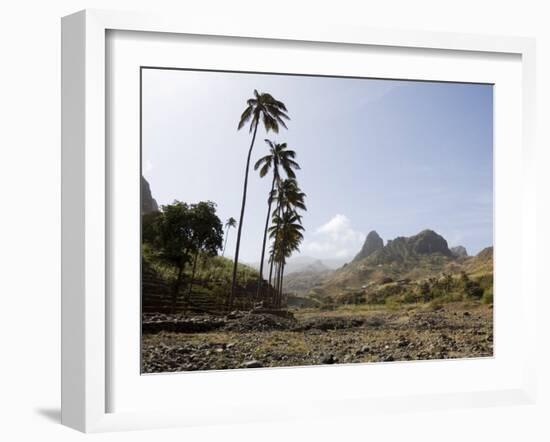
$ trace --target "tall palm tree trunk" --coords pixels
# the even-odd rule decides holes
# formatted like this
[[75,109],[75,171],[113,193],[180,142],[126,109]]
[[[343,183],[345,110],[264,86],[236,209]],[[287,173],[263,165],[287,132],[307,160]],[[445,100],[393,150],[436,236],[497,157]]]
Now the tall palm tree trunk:
[[222,257],[224,257],[226,247],[228,238],[228,233],[229,235],[230,228],[227,229],[227,230],[225,239],[223,248],[222,253]]
[[276,304],[277,308],[280,308],[281,304],[282,283],[282,277],[283,265],[282,261],[279,265],[277,279],[278,277],[277,292],[277,300]]
[[263,270],[265,255],[265,251],[270,218],[272,202],[272,196],[275,186],[276,181],[276,177],[274,173],[271,189],[269,196],[268,204],[268,208],[264,230],[263,242],[262,243],[262,248],[260,264],[259,275],[257,293],[257,297],[260,298],[262,290],[263,282]]
[[272,257],[270,257],[270,270],[268,280],[268,285],[271,286],[272,282],[272,267],[271,263]]
[[247,189],[249,170],[251,154],[253,149],[254,144],[258,127],[259,120],[257,120],[255,124],[253,136],[248,153],[245,174],[242,203],[237,233],[236,247],[234,260],[231,291],[228,304],[229,311],[232,309],[235,296],[237,279],[237,270],[239,254],[241,234],[243,225],[246,202]]
[[[282,259],[280,265],[278,278],[279,278],[278,290],[278,294],[277,299],[278,297],[277,307],[280,308],[281,306],[281,302],[283,287],[282,288],[283,279],[283,275],[285,262],[285,258],[284,254],[286,243],[286,232],[284,229],[282,232],[282,237],[280,247]],[[289,209],[287,208],[283,216],[285,216]]]
[[271,255],[270,269],[269,276],[269,281],[268,288],[271,292],[271,294],[274,302],[274,291],[275,293],[274,286],[274,282],[272,283],[273,264],[273,255]]
[[280,286],[279,305],[279,309],[282,305],[283,289],[284,276],[284,273],[285,263],[283,263],[281,269]]
[[[275,232],[273,247],[272,259],[270,264],[270,268],[269,279],[271,285],[273,267],[274,269],[274,261],[273,257],[275,253],[276,241],[278,230],[278,226]],[[280,204],[277,209],[278,214],[280,217],[281,206],[280,208]]]
[[278,276],[279,274],[280,264],[281,263],[277,262],[275,270],[274,283],[274,295],[273,302],[275,307],[277,307],[278,298],[279,286],[279,280]]

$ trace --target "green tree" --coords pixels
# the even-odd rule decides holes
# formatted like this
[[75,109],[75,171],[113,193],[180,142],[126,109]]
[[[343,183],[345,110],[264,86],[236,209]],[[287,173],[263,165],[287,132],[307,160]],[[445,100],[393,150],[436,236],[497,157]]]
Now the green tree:
[[294,159],[296,155],[295,151],[287,149],[287,143],[278,144],[266,139],[265,141],[269,147],[269,154],[259,159],[254,166],[254,170],[259,170],[259,174],[261,178],[265,177],[271,169],[273,173],[272,183],[268,198],[268,207],[264,231],[261,253],[259,276],[258,283],[257,296],[260,296],[263,283],[263,270],[265,255],[265,251],[272,205],[276,193],[275,188],[281,177],[280,173],[283,168],[288,178],[295,178],[296,176],[293,169],[299,170],[300,166]]
[[228,303],[229,310],[232,308],[235,295],[237,279],[237,272],[240,244],[245,209],[250,161],[259,123],[262,122],[266,132],[272,131],[278,134],[280,126],[287,128],[284,120],[289,120],[286,107],[284,103],[275,99],[273,96],[267,93],[260,93],[254,89],[254,97],[247,100],[247,105],[240,118],[238,125],[238,130],[242,129],[248,122],[249,126],[249,132],[253,134],[247,157],[240,215],[238,227],[232,278],[232,285]]
[[176,200],[173,204],[162,206],[160,212],[154,217],[152,225],[147,224],[147,228],[144,232],[155,249],[155,253],[159,259],[175,269],[176,273],[172,286],[172,292],[171,307],[173,314],[176,309],[177,301],[185,267],[190,261],[194,248],[192,241],[192,217],[191,210],[188,204]]
[[226,221],[225,226],[226,231],[225,235],[225,239],[222,254],[222,256],[224,256],[228,238],[230,228],[234,228],[238,225],[237,224],[236,220],[232,217],[231,217]]
[[206,202],[200,202],[191,206],[190,211],[191,236],[190,241],[191,247],[194,254],[192,273],[188,288],[188,299],[191,294],[196,271],[197,260],[200,253],[211,256],[216,255],[218,250],[222,248],[223,234],[223,229],[221,221],[216,214],[216,205],[212,202],[208,201]]
[[141,232],[142,242],[148,244],[153,245],[156,235],[155,227],[157,223],[158,217],[162,215],[160,211],[153,211],[146,213],[142,214],[141,221]]

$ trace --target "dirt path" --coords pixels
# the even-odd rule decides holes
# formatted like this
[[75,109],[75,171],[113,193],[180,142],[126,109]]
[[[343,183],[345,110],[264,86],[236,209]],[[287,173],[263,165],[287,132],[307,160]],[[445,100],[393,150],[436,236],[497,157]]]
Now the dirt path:
[[266,314],[244,314],[225,319],[204,317],[186,318],[182,323],[182,329],[190,332],[163,331],[143,334],[142,351],[142,370],[147,373],[176,371],[295,366],[341,363],[378,362],[493,356],[493,312],[490,306],[478,304],[453,304],[434,309],[419,307],[400,310],[344,309],[330,312],[308,311],[296,311],[296,319],[281,318]]

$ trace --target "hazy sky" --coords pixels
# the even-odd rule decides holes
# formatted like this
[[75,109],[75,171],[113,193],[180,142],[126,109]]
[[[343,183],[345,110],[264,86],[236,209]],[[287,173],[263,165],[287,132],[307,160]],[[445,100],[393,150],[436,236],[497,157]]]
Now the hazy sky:
[[[375,229],[385,241],[398,236],[410,236],[428,227],[443,235],[451,246],[464,245],[471,255],[492,244],[493,140],[493,91],[490,85],[243,74],[144,69],[143,74],[143,174],[150,183],[153,196],[159,204],[167,204],[176,199],[187,202],[210,200],[217,203],[218,214],[223,221],[232,216],[238,220],[247,152],[251,138],[248,130],[237,131],[238,119],[254,89],[268,92],[286,104],[292,121],[278,135],[259,129],[251,164],[268,152],[265,137],[277,142],[285,142],[296,151],[302,169],[298,174],[299,184],[305,193],[308,210],[304,215],[305,240],[301,248],[301,255],[319,258],[350,258],[358,252],[367,233]],[[259,260],[271,178],[260,179],[251,166],[240,259],[251,263]],[[233,256],[236,234],[234,229],[229,236],[226,256]]]

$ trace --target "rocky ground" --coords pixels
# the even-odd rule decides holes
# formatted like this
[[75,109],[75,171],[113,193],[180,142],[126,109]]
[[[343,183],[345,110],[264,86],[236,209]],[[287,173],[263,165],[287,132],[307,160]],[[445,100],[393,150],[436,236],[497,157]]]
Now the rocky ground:
[[224,317],[208,316],[177,316],[150,314],[143,317],[142,354],[142,372],[149,373],[200,370],[296,366],[343,363],[378,362],[475,357],[488,357],[493,355],[493,307],[477,303],[460,303],[434,307],[426,306],[412,306],[397,310],[371,308],[367,306],[342,308],[334,311],[300,310],[282,316],[276,312],[235,312]]

